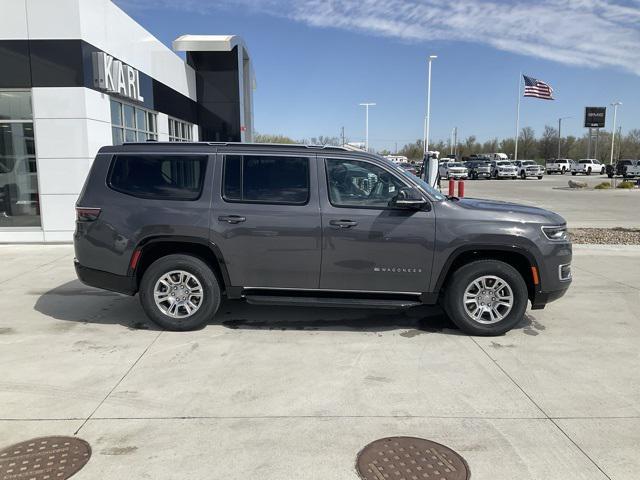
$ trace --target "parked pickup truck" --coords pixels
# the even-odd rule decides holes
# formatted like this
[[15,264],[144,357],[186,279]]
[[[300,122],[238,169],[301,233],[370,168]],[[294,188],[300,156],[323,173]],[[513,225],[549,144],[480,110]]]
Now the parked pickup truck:
[[597,159],[580,159],[572,164],[571,169],[571,174],[575,176],[575,175],[579,174],[590,175],[593,173],[598,174],[605,174],[605,166],[600,163]]
[[447,179],[451,178],[458,179],[466,179],[468,176],[468,171],[464,164],[459,162],[442,162],[439,167],[439,173],[441,178]]
[[634,164],[625,166],[624,172],[623,174],[623,178],[629,178],[640,177],[640,160],[636,161],[633,161],[633,163]]
[[606,173],[609,178],[613,178],[615,176],[620,176],[625,177],[627,171],[629,167],[634,167],[637,161],[629,159],[623,159],[614,164],[606,164]]
[[518,174],[521,178],[525,180],[529,177],[536,177],[539,179],[543,179],[544,168],[536,162],[532,160],[519,160],[514,162],[518,170]]
[[452,321],[468,334],[500,335],[522,322],[528,303],[536,310],[561,297],[571,284],[572,248],[564,218],[541,208],[497,201],[449,197],[379,155],[338,147],[237,143],[148,142],[100,148],[76,205],[75,266],[78,277],[88,285],[131,295],[138,293],[143,309],[150,319],[168,330],[200,329],[212,320],[223,299],[243,299],[252,304],[399,309],[440,303]]
[[512,163],[508,161],[504,160],[494,161],[490,162],[491,168],[491,174],[493,178],[498,179],[503,178],[507,178],[516,179],[518,172],[517,167]]
[[464,164],[468,171],[468,176],[472,179],[477,179],[482,178],[491,179],[491,168],[489,162],[485,161],[470,160]]
[[546,161],[546,171],[548,174],[557,173],[564,175],[565,173],[570,171],[572,162],[570,159],[550,159]]

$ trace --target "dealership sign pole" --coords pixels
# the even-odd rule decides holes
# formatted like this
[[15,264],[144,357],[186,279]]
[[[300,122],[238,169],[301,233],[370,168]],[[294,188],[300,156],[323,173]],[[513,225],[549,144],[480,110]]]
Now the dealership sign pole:
[[593,137],[593,129],[596,129],[596,137],[594,158],[597,157],[597,143],[599,131],[600,128],[604,128],[605,124],[606,111],[606,107],[585,107],[585,114],[584,127],[589,129],[588,153],[587,157],[591,158],[591,148]]

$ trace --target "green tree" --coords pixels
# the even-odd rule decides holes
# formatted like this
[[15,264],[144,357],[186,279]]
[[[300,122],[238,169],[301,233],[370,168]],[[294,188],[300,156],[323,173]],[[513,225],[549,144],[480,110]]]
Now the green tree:
[[554,158],[557,156],[558,134],[558,130],[548,125],[546,125],[543,133],[538,143],[538,153],[542,159],[547,159]]
[[288,144],[292,144],[299,143],[289,137],[284,135],[272,134],[264,134],[256,133],[254,136],[254,143],[271,143]]
[[536,158],[537,152],[537,148],[535,134],[534,130],[530,127],[523,127],[520,132],[518,143],[518,155],[519,159],[529,159]]

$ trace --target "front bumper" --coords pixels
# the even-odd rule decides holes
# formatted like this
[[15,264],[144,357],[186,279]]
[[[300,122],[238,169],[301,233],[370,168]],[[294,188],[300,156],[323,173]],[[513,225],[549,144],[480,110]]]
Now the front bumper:
[[559,243],[549,243],[549,250],[543,255],[542,260],[538,265],[541,280],[540,285],[536,289],[531,299],[532,309],[543,309],[547,304],[560,298],[566,293],[572,282],[571,274],[572,254],[572,247],[570,243],[557,242]]
[[137,291],[137,282],[135,277],[131,276],[123,276],[82,266],[77,260],[73,260],[77,276],[81,282],[89,286],[124,294],[129,295],[134,295]]
[[497,175],[498,178],[504,178],[517,177],[517,172],[498,172]]

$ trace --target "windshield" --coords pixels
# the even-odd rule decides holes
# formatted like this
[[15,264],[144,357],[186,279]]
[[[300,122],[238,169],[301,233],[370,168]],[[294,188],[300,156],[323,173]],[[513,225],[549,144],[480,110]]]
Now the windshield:
[[507,161],[499,161],[498,160],[497,165],[502,166],[511,166],[511,163]]
[[525,165],[534,165],[537,164],[533,161],[523,161],[522,164]]
[[460,163],[454,162],[452,162],[447,165],[450,167],[461,167],[464,166]]

